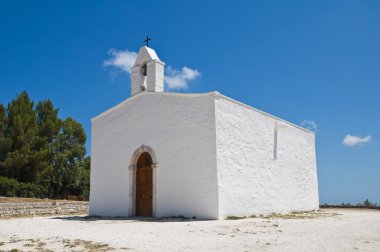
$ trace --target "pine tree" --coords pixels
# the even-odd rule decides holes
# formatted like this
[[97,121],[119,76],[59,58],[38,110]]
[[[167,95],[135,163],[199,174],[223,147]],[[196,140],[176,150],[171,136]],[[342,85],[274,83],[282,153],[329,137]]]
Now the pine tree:
[[11,143],[10,139],[6,136],[7,118],[6,111],[5,107],[1,104],[0,105],[0,176],[6,176],[8,175],[6,170],[5,163],[4,164],[7,155],[10,150],[11,144]]
[[62,122],[58,116],[59,109],[55,108],[52,102],[48,99],[38,103],[35,110],[36,112],[36,117],[38,128],[38,134],[40,138],[41,148],[46,151],[45,161],[46,163],[45,169],[40,171],[40,177],[39,182],[45,190],[45,191],[49,196],[51,178],[53,171],[54,160],[53,145],[56,140],[61,128]]
[[44,197],[63,198],[70,194],[83,197],[87,197],[89,192],[90,158],[86,156],[86,147],[85,149],[86,136],[85,132],[81,124],[69,117],[62,121],[58,116],[59,109],[54,107],[53,103],[49,99],[41,101],[35,106],[33,101],[29,98],[28,94],[24,91],[9,103],[7,109],[0,103],[0,176],[16,179],[19,182],[31,182],[33,186],[37,186],[36,190]]
[[6,133],[11,141],[11,148],[5,160],[5,165],[8,175],[9,176],[17,179],[22,182],[31,182],[36,181],[37,177],[36,162],[37,154],[34,150],[38,141],[36,116],[34,110],[33,111],[34,103],[29,98],[28,94],[24,91],[8,104],[8,125]]
[[51,183],[53,194],[56,198],[60,195],[64,197],[74,192],[78,184],[77,177],[79,174],[79,168],[84,160],[86,152],[85,146],[84,145],[86,141],[86,135],[84,130],[80,123],[69,117],[63,121],[61,130],[57,137],[57,138],[53,145],[54,161],[54,166]]

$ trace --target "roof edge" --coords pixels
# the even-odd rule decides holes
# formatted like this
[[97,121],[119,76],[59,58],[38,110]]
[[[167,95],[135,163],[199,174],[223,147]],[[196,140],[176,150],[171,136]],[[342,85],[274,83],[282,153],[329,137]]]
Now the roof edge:
[[212,91],[205,93],[187,93],[165,92],[141,92],[129,97],[120,103],[92,118],[91,121],[97,120],[105,116],[121,107],[128,102],[133,100],[137,97],[144,95],[156,95],[179,96],[185,96],[189,97],[193,96],[194,97],[207,96],[211,95],[212,96],[221,98],[229,101],[244,107],[255,111],[264,115],[283,122],[302,130],[309,133],[316,134],[315,132],[295,124],[283,119],[270,114],[246,104],[229,97],[222,94],[217,91]]
[[255,111],[260,113],[266,116],[273,118],[273,119],[281,121],[297,128],[309,133],[311,133],[315,135],[315,132],[290,122],[281,118],[277,117],[273,115],[260,110],[246,104],[238,101],[234,99],[219,93],[220,92],[214,92],[216,95],[217,96],[221,98],[229,101],[244,107]]
[[128,102],[133,100],[137,97],[144,95],[159,95],[178,96],[185,96],[190,97],[192,96],[197,97],[211,95],[220,94],[216,91],[211,91],[213,92],[201,93],[186,93],[166,92],[140,92],[127,98],[123,101],[118,104],[99,114],[90,119],[92,120],[90,121],[94,121],[99,119],[116,110],[121,107]]

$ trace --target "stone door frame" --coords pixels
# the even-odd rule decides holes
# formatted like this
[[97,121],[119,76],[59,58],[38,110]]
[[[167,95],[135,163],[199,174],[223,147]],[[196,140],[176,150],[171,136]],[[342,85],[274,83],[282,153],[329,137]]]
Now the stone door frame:
[[132,156],[128,170],[129,180],[129,198],[128,202],[129,208],[128,216],[136,216],[136,180],[137,166],[137,162],[141,154],[145,152],[149,153],[152,159],[152,166],[151,164],[152,169],[153,183],[152,187],[153,193],[152,191],[153,196],[152,203],[152,216],[156,218],[156,173],[157,163],[156,156],[154,151],[150,146],[143,145],[136,149]]

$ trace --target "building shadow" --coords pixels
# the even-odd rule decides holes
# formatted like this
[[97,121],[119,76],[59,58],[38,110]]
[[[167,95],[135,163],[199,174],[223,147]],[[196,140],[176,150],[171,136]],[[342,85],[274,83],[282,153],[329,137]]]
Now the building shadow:
[[58,216],[52,217],[49,219],[68,221],[81,221],[85,222],[104,221],[116,221],[137,222],[188,222],[209,221],[205,219],[189,218],[188,218],[181,216],[174,216],[158,218],[152,217],[111,217],[91,216],[69,215],[71,216]]

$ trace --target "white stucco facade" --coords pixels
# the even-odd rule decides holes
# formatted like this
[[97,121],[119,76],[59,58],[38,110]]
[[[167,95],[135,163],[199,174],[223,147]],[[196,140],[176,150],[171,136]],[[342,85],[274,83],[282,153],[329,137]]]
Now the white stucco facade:
[[319,207],[315,143],[315,133],[233,100],[216,92],[201,94],[184,94],[163,92],[163,64],[152,49],[145,47],[141,49],[132,73],[132,96],[125,101],[92,119],[91,147],[92,151],[91,172],[90,215],[111,216],[134,216],[136,212],[136,161],[143,152],[149,152],[153,162],[153,217],[181,216],[205,219],[216,219],[231,215],[240,216],[313,210]]
[[153,149],[156,164],[154,169],[156,174],[154,202],[154,215],[158,217],[177,215],[201,218],[218,218],[218,208],[216,162],[215,133],[215,117],[213,96],[207,94],[201,95],[185,95],[170,93],[154,93],[144,92],[130,98],[110,111],[97,117],[92,120],[92,153],[91,176],[90,215],[117,216],[129,216],[134,214],[131,208],[133,203],[129,168],[133,162],[133,153],[143,145]]
[[216,122],[216,137],[217,155],[219,216],[248,216],[254,214],[284,213],[294,211],[305,211],[319,209],[319,204],[314,133],[230,99],[221,95],[215,100]]

